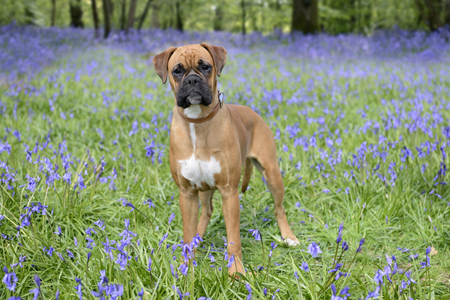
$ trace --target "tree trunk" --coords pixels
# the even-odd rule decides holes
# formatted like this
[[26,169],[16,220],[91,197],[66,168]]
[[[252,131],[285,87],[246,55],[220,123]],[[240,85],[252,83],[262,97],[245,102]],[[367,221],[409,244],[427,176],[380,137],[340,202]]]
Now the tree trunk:
[[276,0],[275,2],[276,20],[274,26],[274,30],[277,31],[281,31],[282,29],[281,19],[280,15],[281,9],[281,4],[280,0]]
[[441,21],[441,19],[439,15],[440,7],[440,1],[438,0],[424,0],[428,13],[428,24],[429,28],[431,31],[435,31],[443,25]]
[[51,3],[52,3],[51,18],[51,27],[55,26],[56,9],[56,0],[52,0]]
[[147,16],[148,12],[150,8],[150,3],[151,5],[152,0],[148,0],[145,7],[142,15],[139,21],[138,26],[138,32],[140,31]]
[[319,28],[318,0],[293,0],[293,5],[292,24],[291,28],[292,32],[296,31],[300,31],[306,34],[313,34],[318,32]]
[[105,39],[108,37],[111,30],[110,15],[110,9],[109,4],[110,4],[109,0],[102,0],[103,5],[104,17],[104,37]]
[[137,0],[131,0],[130,5],[128,16],[126,32],[126,35],[128,35],[130,28],[132,28],[134,27],[135,15]]
[[121,3],[121,13],[120,24],[120,28],[121,30],[125,30],[126,16],[125,17],[126,11],[126,0],[122,0]]
[[83,11],[82,10],[81,4],[81,0],[70,0],[70,15],[71,19],[70,26],[74,28],[84,28],[84,24],[82,20]]
[[181,17],[180,4],[178,0],[175,2],[176,18],[176,26],[175,28],[180,31],[183,32],[183,25]]
[[450,25],[450,0],[443,0],[445,1],[444,4],[444,21],[446,25]]
[[97,7],[96,0],[91,0],[91,4],[93,16],[93,20],[95,32],[95,36],[96,38],[98,37],[99,29],[99,21]]
[[417,26],[419,26],[422,22],[426,22],[425,19],[425,8],[423,3],[422,0],[415,0],[415,2],[417,9],[418,13],[417,18]]
[[223,14],[222,2],[218,3],[215,9],[215,16],[213,26],[213,30],[216,31],[222,31],[223,29],[223,20],[224,12]]
[[154,3],[152,7],[152,12],[151,27],[154,28],[160,28],[159,16],[158,14],[159,8],[158,3]]
[[35,7],[33,0],[25,3],[25,24],[30,25],[34,25],[36,24],[34,11]]
[[242,19],[242,34],[245,35],[246,33],[246,28],[245,24],[246,20],[246,9],[245,0],[241,0]]

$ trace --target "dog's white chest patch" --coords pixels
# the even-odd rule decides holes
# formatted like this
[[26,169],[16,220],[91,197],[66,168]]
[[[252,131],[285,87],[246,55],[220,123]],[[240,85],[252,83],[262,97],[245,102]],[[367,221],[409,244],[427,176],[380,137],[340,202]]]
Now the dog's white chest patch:
[[203,181],[205,183],[212,188],[215,184],[214,174],[220,173],[221,169],[220,163],[212,156],[209,161],[200,160],[195,157],[195,146],[196,136],[195,131],[194,124],[190,123],[190,130],[191,138],[193,145],[193,151],[192,155],[189,159],[185,160],[180,160],[179,162],[181,166],[181,175],[190,181],[191,185],[200,187]]

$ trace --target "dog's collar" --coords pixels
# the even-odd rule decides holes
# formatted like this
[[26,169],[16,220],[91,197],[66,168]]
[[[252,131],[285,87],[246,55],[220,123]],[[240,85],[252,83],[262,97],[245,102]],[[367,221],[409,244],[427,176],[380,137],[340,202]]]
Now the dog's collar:
[[179,114],[182,118],[183,119],[188,122],[197,124],[206,122],[213,118],[219,111],[223,106],[223,101],[224,95],[222,92],[218,91],[218,95],[219,103],[217,103],[213,110],[209,115],[205,117],[199,118],[193,119],[195,118],[189,118],[185,116],[178,111]]

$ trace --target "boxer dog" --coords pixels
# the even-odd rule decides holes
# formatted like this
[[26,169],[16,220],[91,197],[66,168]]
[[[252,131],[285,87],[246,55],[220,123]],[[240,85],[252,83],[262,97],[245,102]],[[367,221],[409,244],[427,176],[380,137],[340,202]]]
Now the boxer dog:
[[[171,47],[152,58],[156,72],[165,84],[168,77],[175,97],[175,103],[171,125],[169,159],[172,176],[180,191],[179,201],[183,225],[184,243],[190,243],[197,234],[203,237],[213,211],[212,199],[215,190],[219,190],[222,197],[223,211],[226,227],[228,243],[227,250],[230,258],[234,255],[235,264],[228,271],[231,276],[238,272],[244,274],[244,270],[241,250],[240,223],[239,184],[243,167],[243,176],[241,191],[246,192],[254,165],[263,174],[275,202],[274,211],[283,238],[288,245],[298,245],[299,241],[290,228],[283,205],[284,186],[277,160],[275,139],[269,127],[260,116],[248,107],[223,103],[217,87],[217,76],[220,76],[226,61],[227,51],[222,47],[203,43],[175,48]],[[200,220],[198,220],[199,206],[199,198],[202,206]]]

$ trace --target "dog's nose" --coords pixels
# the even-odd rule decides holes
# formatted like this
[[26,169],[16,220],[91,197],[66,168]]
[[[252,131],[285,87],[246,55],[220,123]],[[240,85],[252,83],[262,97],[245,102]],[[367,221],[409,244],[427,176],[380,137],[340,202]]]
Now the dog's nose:
[[200,81],[200,77],[199,79],[198,76],[190,76],[185,79],[186,84],[188,84],[194,86]]

